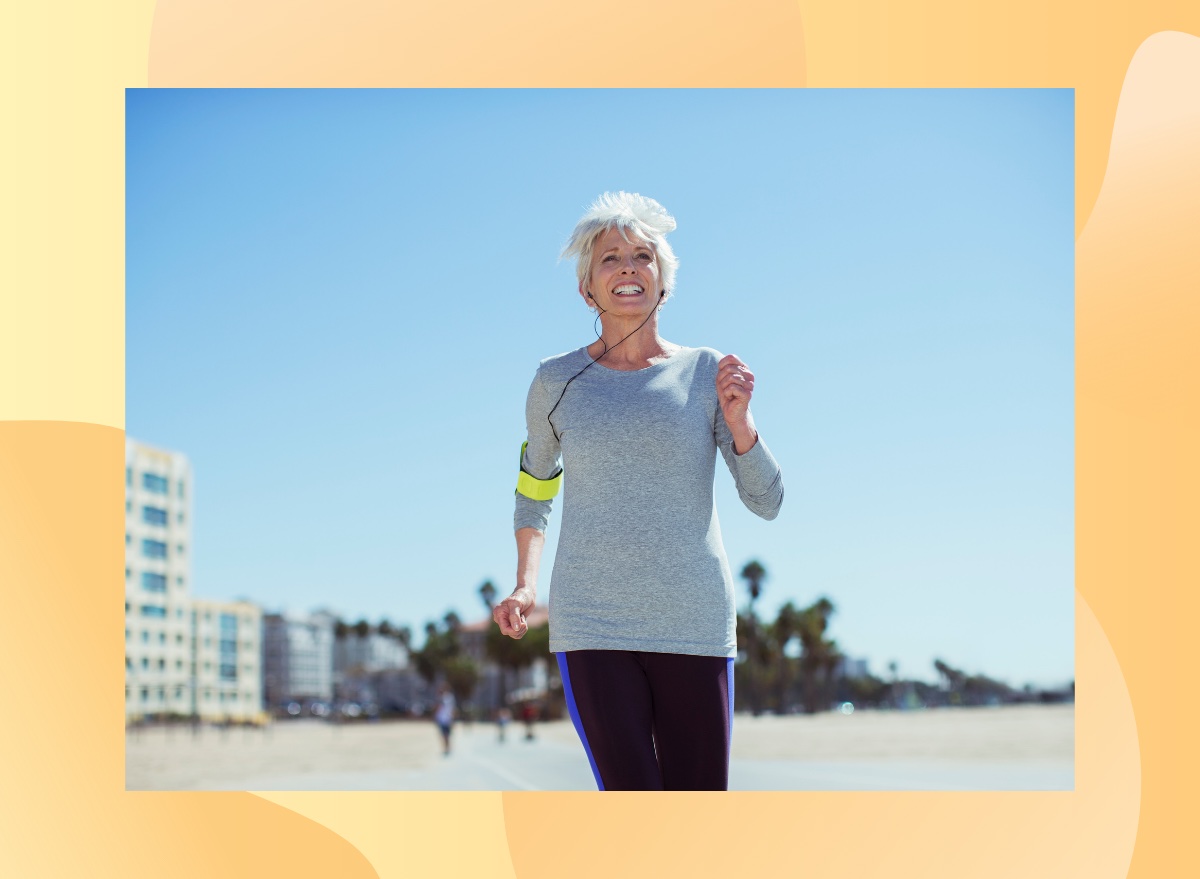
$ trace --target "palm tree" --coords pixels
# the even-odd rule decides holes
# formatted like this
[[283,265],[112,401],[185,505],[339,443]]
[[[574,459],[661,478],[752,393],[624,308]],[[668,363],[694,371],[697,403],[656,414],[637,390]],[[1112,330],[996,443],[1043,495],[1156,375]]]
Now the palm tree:
[[762,593],[762,583],[766,578],[766,569],[756,560],[751,560],[742,569],[740,576],[747,581],[747,586],[750,596],[750,614],[754,616],[754,603]]
[[481,585],[478,591],[490,616],[492,611],[497,591],[493,583],[489,580],[485,580]]
[[802,649],[800,666],[803,683],[805,709],[806,713],[814,713],[822,707],[823,697],[828,698],[828,685],[839,656],[836,642],[824,638],[828,622],[834,611],[834,604],[823,596],[811,606],[800,611],[797,620]]
[[412,630],[408,625],[399,627],[394,630],[393,635],[406,650],[411,650],[412,636]]
[[425,626],[425,641],[420,650],[411,653],[419,675],[431,686],[443,671],[446,661],[452,653],[446,635],[440,631],[435,623],[427,622]]
[[759,681],[764,668],[763,655],[765,644],[760,632],[754,605],[762,591],[762,582],[766,576],[765,568],[756,560],[752,560],[743,567],[741,575],[747,582],[747,586],[750,596],[749,609],[742,628],[746,638],[747,661],[744,667],[743,675],[748,685],[747,689],[752,714],[756,716],[761,712],[761,695]]
[[457,654],[447,659],[443,668],[447,684],[453,693],[460,709],[464,709],[479,679],[479,669],[475,662],[466,655]]
[[[410,655],[414,661],[418,672],[429,684],[433,684],[437,679],[446,677],[452,667],[458,669],[461,681],[464,667],[462,663],[454,664],[462,654],[459,634],[462,622],[455,611],[451,610],[446,613],[440,626],[434,622],[427,622],[425,626],[425,641],[420,650],[413,651],[409,646]],[[402,639],[411,640],[411,635],[406,628],[400,631]]]
[[771,634],[776,650],[775,658],[777,665],[776,683],[777,687],[776,695],[780,713],[786,713],[788,709],[788,692],[792,679],[792,661],[785,652],[788,645],[799,633],[801,623],[800,612],[790,600],[781,607],[771,628]]

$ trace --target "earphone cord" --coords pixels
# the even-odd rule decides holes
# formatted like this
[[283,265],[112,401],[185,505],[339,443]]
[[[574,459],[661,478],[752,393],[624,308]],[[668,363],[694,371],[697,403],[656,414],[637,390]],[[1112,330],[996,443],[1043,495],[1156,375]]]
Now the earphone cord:
[[[601,355],[590,362],[567,381],[558,399],[546,417],[557,442],[561,440],[550,418],[561,402],[568,386],[586,370],[597,363],[605,356],[641,329],[656,312],[657,308],[651,311],[640,326],[609,348],[604,340],[601,331],[596,328],[602,314],[607,312],[596,303],[598,311],[593,328],[598,338],[604,346],[604,350]],[[660,292],[660,301],[663,296]]]

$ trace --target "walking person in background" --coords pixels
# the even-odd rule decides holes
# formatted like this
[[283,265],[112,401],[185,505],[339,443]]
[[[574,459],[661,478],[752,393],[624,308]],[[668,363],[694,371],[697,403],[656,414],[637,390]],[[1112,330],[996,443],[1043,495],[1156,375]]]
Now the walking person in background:
[[[784,494],[780,469],[758,432],[749,408],[756,377],[738,356],[670,343],[659,334],[660,309],[674,295],[677,260],[665,236],[677,225],[658,201],[623,191],[603,194],[578,222],[562,254],[576,260],[578,294],[597,316],[599,339],[585,347],[541,361],[526,400],[527,441],[522,449],[514,522],[518,557],[517,588],[492,611],[502,633],[518,639],[529,630],[525,616],[534,605],[545,528],[565,470],[568,475],[550,599],[550,650],[556,655],[569,710],[600,789],[727,789],[736,645],[734,588],[713,502],[715,460],[718,452],[730,470],[743,504],[766,520],[777,516]],[[715,320],[724,321],[743,304],[730,292]],[[740,253],[729,253],[726,285],[736,285]]]
[[451,748],[451,733],[456,711],[456,705],[454,697],[447,686],[443,684],[438,688],[438,699],[434,713],[434,719],[442,738],[444,756],[449,756]]
[[522,707],[522,717],[526,728],[525,740],[530,741],[535,740],[535,734],[534,729],[537,716],[537,710],[532,702],[526,702]]

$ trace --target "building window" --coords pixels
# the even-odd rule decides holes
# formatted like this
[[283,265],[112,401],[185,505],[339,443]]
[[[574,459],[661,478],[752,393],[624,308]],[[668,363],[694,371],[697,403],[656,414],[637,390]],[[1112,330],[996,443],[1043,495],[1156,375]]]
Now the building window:
[[166,641],[166,632],[159,632],[159,643],[165,645]]
[[178,497],[182,500],[185,496],[185,485],[183,480],[178,481]]
[[166,591],[166,575],[148,572],[143,572],[142,577],[142,588],[146,591],[151,592],[162,593]]
[[182,660],[176,660],[175,667],[177,671],[182,671],[183,667]]
[[125,572],[125,580],[129,580],[131,576],[131,568],[127,566],[126,565]]
[[131,534],[127,532],[125,536],[125,541],[127,545],[131,544],[132,540]]
[[142,669],[147,670],[149,669],[149,659],[143,656],[140,663]]
[[144,557],[154,559],[167,559],[167,543],[148,539],[143,539],[142,544],[142,553]]
[[177,584],[177,586],[181,586],[180,587],[184,586],[184,580],[183,576],[177,576],[176,580]]
[[167,510],[161,508],[148,506],[143,506],[142,510],[143,516],[143,522],[150,525],[159,526],[166,526],[168,523],[168,515]]
[[141,609],[141,614],[147,617],[162,618],[166,618],[166,609],[160,606],[144,605]]
[[149,631],[141,631],[141,639],[143,643],[148,643],[150,634]]
[[181,634],[177,634],[176,637],[176,643],[180,645],[182,645],[183,641],[183,635]]
[[133,475],[131,467],[127,466],[126,471],[126,482],[127,486],[132,486],[133,480]]
[[132,670],[133,664],[131,658],[127,655],[125,665],[127,670]]
[[159,671],[165,671],[165,660],[161,658],[157,662],[157,666]]
[[168,480],[162,476],[149,473],[143,473],[143,488],[148,491],[159,494],[167,494],[168,490]]
[[142,702],[147,702],[149,698],[149,687],[141,687],[140,697]]
[[184,553],[184,545],[182,544],[177,544],[177,552],[181,557]]
[[126,509],[126,513],[131,512],[132,506],[132,501],[127,499],[125,507]]
[[184,514],[182,511],[177,513],[177,522],[181,524],[184,522]]

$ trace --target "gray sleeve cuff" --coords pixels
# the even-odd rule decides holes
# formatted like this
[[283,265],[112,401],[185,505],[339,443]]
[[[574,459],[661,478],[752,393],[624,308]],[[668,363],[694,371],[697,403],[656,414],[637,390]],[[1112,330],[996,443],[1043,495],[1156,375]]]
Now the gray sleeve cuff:
[[783,487],[781,469],[760,435],[754,446],[743,455],[737,455],[731,447],[726,459],[733,474],[739,495],[749,509],[764,519],[772,519],[777,516],[783,500]]
[[517,493],[516,498],[514,518],[514,531],[527,527],[531,527],[543,532],[547,529],[553,501],[536,501]]

